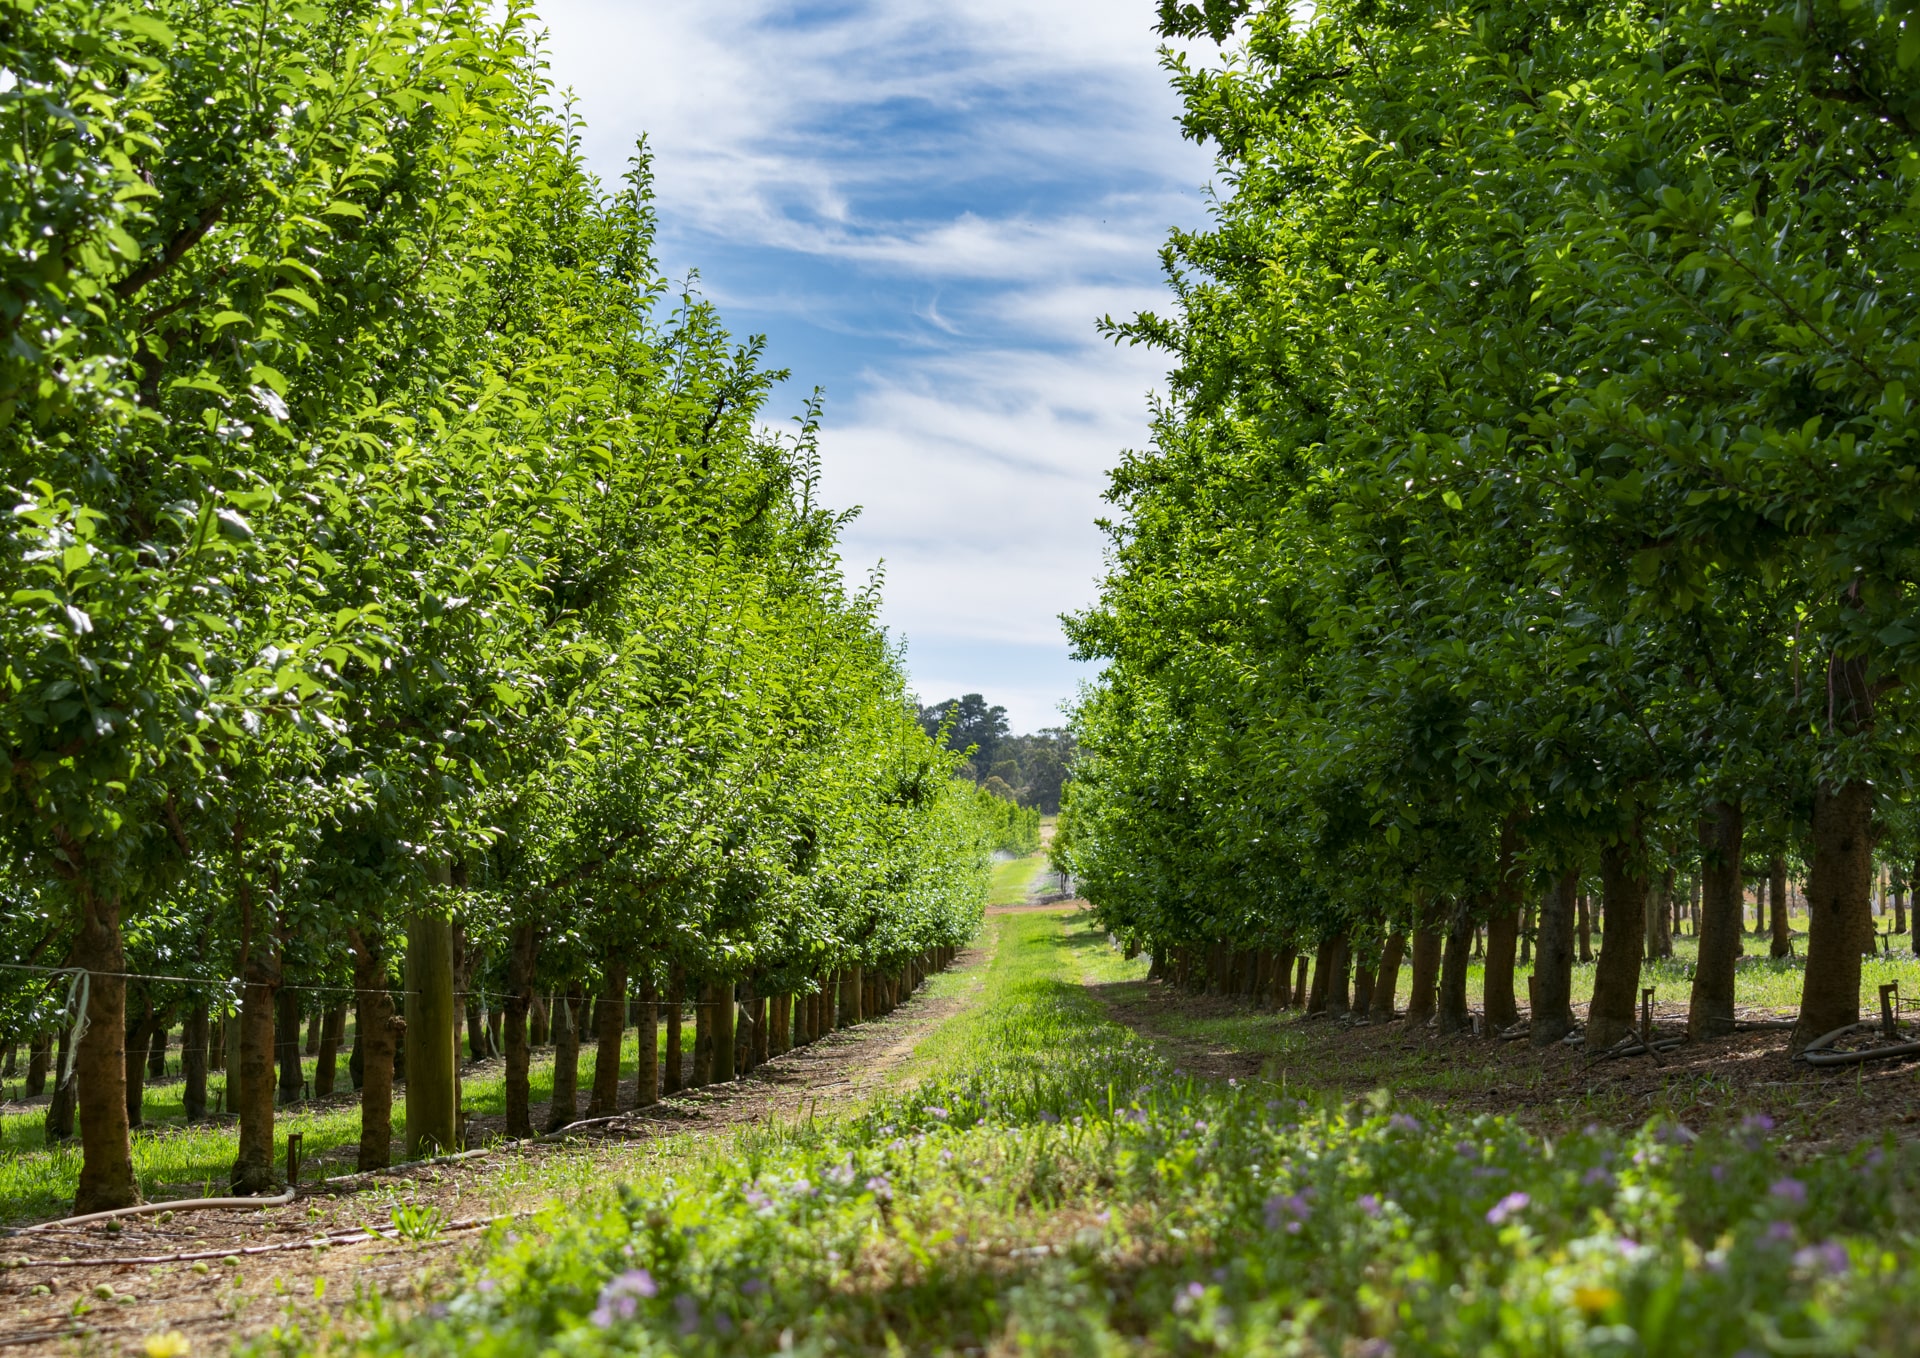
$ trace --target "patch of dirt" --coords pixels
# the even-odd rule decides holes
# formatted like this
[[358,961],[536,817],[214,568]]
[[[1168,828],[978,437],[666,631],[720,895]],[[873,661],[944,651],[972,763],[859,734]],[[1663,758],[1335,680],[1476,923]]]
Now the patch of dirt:
[[[679,1093],[613,1123],[579,1130],[560,1142],[499,1147],[482,1156],[447,1163],[407,1165],[340,1185],[308,1181],[293,1203],[264,1209],[187,1211],[8,1236],[0,1242],[0,1346],[15,1352],[142,1353],[149,1337],[179,1331],[200,1354],[277,1328],[314,1333],[334,1322],[347,1305],[378,1294],[389,1314],[437,1296],[493,1219],[535,1211],[553,1198],[537,1171],[564,1167],[571,1182],[611,1182],[630,1175],[648,1142],[679,1134],[715,1135],[754,1122],[788,1121],[844,1107],[871,1094],[908,1059],[924,1037],[973,1001],[978,983],[934,997],[923,990],[889,1014],[774,1058],[737,1081]],[[467,1123],[470,1144],[502,1136],[502,1118],[473,1118]],[[407,1240],[395,1229],[395,1207],[412,1221],[438,1223]],[[977,947],[956,960],[954,971],[979,971],[989,955]],[[591,1048],[583,1049],[582,1081],[591,1075]]]
[[[1747,1032],[1683,1046],[1655,1057],[1592,1060],[1578,1045],[1534,1049],[1527,1042],[1409,1032],[1403,1019],[1381,1025],[1302,1019],[1293,1013],[1252,1010],[1241,1000],[1184,993],[1162,984],[1131,983],[1095,987],[1114,1020],[1143,1034],[1183,1071],[1205,1078],[1282,1081],[1352,1097],[1385,1086],[1466,1114],[1499,1113],[1550,1133],[1597,1123],[1630,1131],[1658,1112],[1697,1130],[1763,1113],[1802,1148],[1829,1148],[1892,1135],[1920,1137],[1920,1060],[1896,1060],[1817,1070],[1789,1059],[1786,1031]],[[1267,1051],[1194,1036],[1190,1021],[1246,1017],[1255,1012],[1271,1012],[1271,1023],[1287,1026],[1286,1041]],[[1666,1031],[1684,1027],[1684,1009],[1662,1007],[1655,1022]]]

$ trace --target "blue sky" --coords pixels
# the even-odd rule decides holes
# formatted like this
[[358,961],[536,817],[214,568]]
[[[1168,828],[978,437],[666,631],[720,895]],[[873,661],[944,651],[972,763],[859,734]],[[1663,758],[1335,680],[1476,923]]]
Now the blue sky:
[[590,164],[612,180],[643,132],[655,153],[663,262],[676,275],[694,269],[736,333],[765,332],[772,365],[793,370],[777,413],[795,411],[814,386],[825,389],[825,490],[831,503],[862,508],[844,543],[848,574],[858,579],[884,560],[887,626],[905,641],[914,686],[927,701],[978,691],[1008,708],[1015,731],[1055,724],[1085,671],[1070,660],[1056,616],[1091,602],[1101,564],[1100,493],[1120,450],[1145,444],[1148,393],[1162,384],[1162,356],[1114,347],[1094,333],[1095,318],[1165,305],[1156,253],[1170,226],[1204,221],[1210,159],[1177,134],[1177,103],[1158,64],[1151,0],[907,0],[777,3],[773,0],[544,0],[554,82],[575,95]]

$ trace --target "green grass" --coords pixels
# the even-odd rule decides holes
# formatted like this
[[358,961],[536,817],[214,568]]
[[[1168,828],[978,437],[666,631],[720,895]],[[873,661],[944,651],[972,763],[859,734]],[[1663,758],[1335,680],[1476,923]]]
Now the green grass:
[[1010,905],[1024,903],[1034,894],[1041,875],[1047,869],[1048,861],[1043,851],[994,864],[989,886],[987,905]]
[[1915,1149],[1890,1144],[1795,1161],[1759,1124],[1692,1142],[1659,1123],[1626,1135],[1598,1130],[1547,1140],[1502,1117],[1461,1118],[1384,1093],[1345,1102],[1254,1084],[1212,1085],[1176,1076],[1147,1043],[1111,1023],[1080,977],[1096,950],[1055,915],[996,916],[997,947],[976,1002],[921,1048],[911,1082],[839,1120],[764,1126],[669,1152],[635,1153],[624,1182],[494,1232],[443,1304],[405,1319],[368,1310],[369,1332],[335,1341],[371,1353],[507,1355],[850,1353],[1613,1354],[1872,1353],[1904,1351],[1920,1322],[1913,1239],[1920,1226]]

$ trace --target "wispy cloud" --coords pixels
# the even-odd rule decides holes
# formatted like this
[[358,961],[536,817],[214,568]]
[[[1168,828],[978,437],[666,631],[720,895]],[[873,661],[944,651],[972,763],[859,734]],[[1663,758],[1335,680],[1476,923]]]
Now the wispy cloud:
[[1156,251],[1169,225],[1201,219],[1207,158],[1179,138],[1152,31],[1153,0],[841,0],[837,3],[764,0],[547,0],[554,81],[578,94],[590,162],[614,175],[643,131],[654,153],[667,265],[695,268],[736,329],[768,331],[773,361],[792,368],[797,386],[828,389],[827,493],[864,507],[846,542],[851,575],[887,560],[886,619],[910,640],[909,662],[924,691],[985,691],[1008,705],[1018,726],[1049,724],[1076,681],[1055,616],[1090,601],[1101,560],[1099,493],[1120,450],[1145,444],[1147,399],[1163,360],[1099,341],[1093,320],[1161,303]]

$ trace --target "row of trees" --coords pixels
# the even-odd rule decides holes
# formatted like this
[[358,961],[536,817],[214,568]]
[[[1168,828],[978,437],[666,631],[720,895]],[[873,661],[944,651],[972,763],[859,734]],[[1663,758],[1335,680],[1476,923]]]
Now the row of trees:
[[616,193],[583,172],[570,113],[554,111],[524,10],[456,0],[112,6],[47,0],[0,14],[0,121],[10,153],[0,166],[0,460],[11,501],[0,544],[7,608],[0,620],[0,792],[9,1018],[17,1034],[54,1021],[72,975],[86,982],[75,1060],[83,1212],[134,1202],[127,1089],[153,1025],[178,1012],[203,1063],[213,1014],[237,997],[235,1189],[256,1192],[272,1180],[275,1035],[305,996],[355,1004],[364,1066],[362,1165],[387,1162],[395,1043],[404,1033],[408,1143],[417,1150],[457,1141],[456,993],[495,964],[501,974],[512,1130],[528,1131],[526,1022],[536,989],[596,989],[610,1014],[680,983],[726,1014],[737,982],[759,997],[819,992],[824,975],[905,977],[970,934],[983,891],[987,829],[952,757],[922,733],[868,590],[841,585],[835,515],[817,504],[813,408],[790,437],[765,433],[759,414],[775,372],[657,273],[645,156]]
[[1909,383],[1920,377],[1920,295],[1914,267],[1920,38],[1900,5],[1743,0],[1635,5],[1493,0],[1452,8],[1413,0],[1331,0],[1308,15],[1276,2],[1163,0],[1163,33],[1230,43],[1235,59],[1210,70],[1170,57],[1190,136],[1216,145],[1224,191],[1209,229],[1175,233],[1164,252],[1176,309],[1111,326],[1116,339],[1164,347],[1176,366],[1151,451],[1127,457],[1112,476],[1113,558],[1099,605],[1069,622],[1081,655],[1111,662],[1074,719],[1081,752],[1059,844],[1111,927],[1166,958],[1229,964],[1315,951],[1336,988],[1354,965],[1386,980],[1411,951],[1418,1011],[1431,987],[1442,1028],[1465,1027],[1467,944],[1485,926],[1487,1017],[1499,1028],[1518,1019],[1513,962],[1524,911],[1538,910],[1531,1036],[1545,1044],[1575,1026],[1569,979],[1578,882],[1598,876],[1605,932],[1584,1033],[1589,1048],[1611,1048],[1635,1021],[1650,899],[1697,875],[1702,903],[1688,1030],[1703,1037],[1731,1027],[1745,860],[1805,860],[1810,923],[1796,1045],[1857,1019],[1875,854],[1905,883],[1918,879],[1912,681],[1920,675],[1920,463]]

